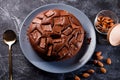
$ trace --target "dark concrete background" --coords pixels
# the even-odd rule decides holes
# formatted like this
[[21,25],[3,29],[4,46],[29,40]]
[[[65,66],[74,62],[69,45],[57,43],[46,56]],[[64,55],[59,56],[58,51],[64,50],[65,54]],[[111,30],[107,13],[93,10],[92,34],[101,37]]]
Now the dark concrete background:
[[[8,46],[3,43],[2,36],[3,32],[8,29],[12,29],[13,30],[17,33],[16,26],[20,24],[31,11],[43,5],[51,3],[62,3],[70,5],[77,8],[86,14],[92,22],[93,24],[96,14],[101,10],[106,9],[111,10],[116,13],[120,20],[120,0],[0,0],[0,80],[8,80]],[[105,65],[106,70],[107,68],[107,73],[105,74],[101,74],[99,71],[99,67],[97,67],[91,64],[92,58],[91,59],[86,65],[79,69],[73,72],[68,73],[64,74],[58,74],[48,73],[41,70],[32,65],[24,56],[20,48],[19,41],[15,42],[17,43],[13,46],[13,52],[12,50],[13,56],[13,80],[74,80],[74,75],[76,75],[80,76],[80,74],[84,71],[93,67],[96,71],[97,72],[90,77],[86,79],[82,78],[82,80],[120,80],[120,46],[114,47],[107,43],[105,39],[107,37],[101,35],[96,32],[97,38],[97,44],[95,52],[96,51],[102,51],[103,53],[104,58],[110,57],[112,60],[112,65]],[[14,23],[17,22],[17,24]],[[16,39],[18,40],[18,38]]]

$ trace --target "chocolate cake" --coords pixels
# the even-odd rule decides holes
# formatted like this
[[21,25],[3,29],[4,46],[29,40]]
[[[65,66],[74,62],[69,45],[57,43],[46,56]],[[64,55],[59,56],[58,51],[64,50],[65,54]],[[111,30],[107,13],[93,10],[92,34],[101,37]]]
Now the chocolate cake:
[[28,38],[33,48],[40,56],[41,57],[46,60],[55,61],[63,60],[68,59],[76,55],[80,49],[83,43],[84,37],[84,28],[83,30],[82,26],[75,16],[68,12],[68,11],[56,9],[50,9],[52,10],[48,10],[41,12],[36,16],[35,17],[30,24],[29,28],[28,29],[28,33],[27,31]]

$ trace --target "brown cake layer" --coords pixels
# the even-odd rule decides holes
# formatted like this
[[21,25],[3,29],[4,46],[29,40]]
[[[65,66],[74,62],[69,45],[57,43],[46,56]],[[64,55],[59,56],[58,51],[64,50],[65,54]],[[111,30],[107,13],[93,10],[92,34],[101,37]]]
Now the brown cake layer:
[[52,10],[47,10],[40,13],[36,16],[35,17],[32,21],[28,29],[28,30],[27,34],[30,42],[33,48],[43,59],[48,60],[56,61],[61,60],[67,59],[72,57],[76,55],[80,49],[83,43],[84,37],[84,31],[80,23],[75,16],[74,16],[70,13],[64,10],[54,9],[50,9]]

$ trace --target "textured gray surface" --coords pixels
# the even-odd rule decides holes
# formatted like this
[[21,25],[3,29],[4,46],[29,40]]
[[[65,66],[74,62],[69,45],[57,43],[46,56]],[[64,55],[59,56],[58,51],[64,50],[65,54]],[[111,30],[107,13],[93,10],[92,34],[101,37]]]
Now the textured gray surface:
[[[36,8],[43,5],[50,3],[62,3],[70,5],[75,7],[82,11],[89,17],[92,22],[93,23],[95,16],[100,10],[107,9],[114,11],[120,19],[120,0],[79,0],[0,0],[0,80],[8,80],[8,46],[3,43],[2,36],[3,32],[8,29],[12,29],[13,30],[17,33],[15,24],[14,23],[15,20],[18,23],[16,24],[20,24],[28,14],[29,13]],[[120,80],[120,46],[114,47],[111,46],[103,40],[105,40],[105,36],[99,35],[101,34],[96,33],[97,35],[97,42],[96,51],[102,51],[105,58],[109,57],[111,58],[113,63],[110,66],[106,65],[105,66],[107,69],[108,70],[106,74],[102,74],[98,72],[99,67],[95,67],[90,63],[92,59],[84,66],[76,71],[64,74],[54,74],[45,72],[35,67],[30,63],[27,61],[22,52],[20,48],[18,40],[16,43],[13,47],[13,52],[12,50],[13,56],[13,79],[16,80],[73,80],[74,75],[79,75],[84,71],[90,68],[94,68],[97,72],[87,79],[82,78],[82,80]]]

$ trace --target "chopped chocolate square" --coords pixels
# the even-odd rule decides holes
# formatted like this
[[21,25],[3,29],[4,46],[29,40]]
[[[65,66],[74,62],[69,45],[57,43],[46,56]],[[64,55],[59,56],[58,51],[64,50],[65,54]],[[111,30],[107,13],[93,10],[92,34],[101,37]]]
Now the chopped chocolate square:
[[72,33],[72,29],[69,27],[63,31],[63,34],[68,35],[71,33]]
[[40,41],[40,46],[41,48],[45,48],[46,44],[46,38],[41,38]]
[[52,50],[53,46],[51,45],[50,47],[49,45],[48,52],[47,56],[51,56],[52,52]]
[[53,10],[50,10],[44,14],[48,17],[52,17],[50,16],[54,15],[54,11]]
[[34,23],[41,24],[41,20],[39,18],[35,18],[35,20],[34,18],[32,22]]
[[68,49],[65,47],[63,47],[58,54],[60,57],[61,58],[68,54]]
[[33,39],[36,41],[37,40],[41,37],[41,34],[36,30],[34,30],[31,34]]
[[63,28],[62,26],[56,25],[53,27],[53,31],[57,33],[61,33],[61,32]]
[[47,24],[49,25],[42,25],[43,32],[44,31],[52,31],[52,29],[51,24]]

